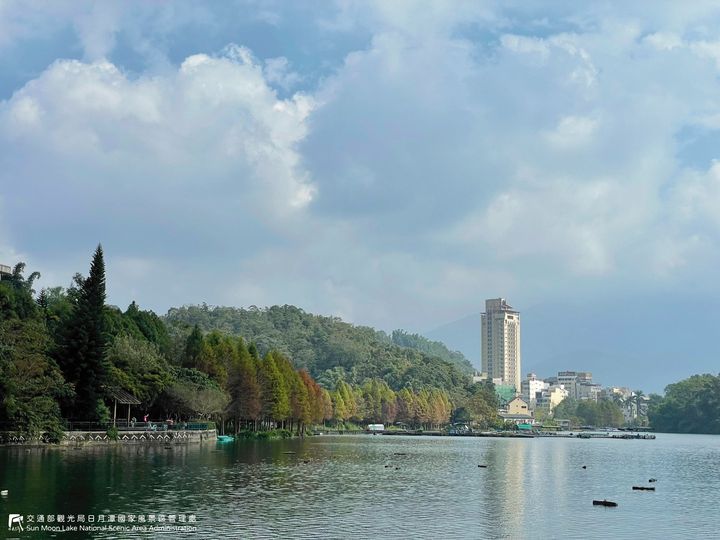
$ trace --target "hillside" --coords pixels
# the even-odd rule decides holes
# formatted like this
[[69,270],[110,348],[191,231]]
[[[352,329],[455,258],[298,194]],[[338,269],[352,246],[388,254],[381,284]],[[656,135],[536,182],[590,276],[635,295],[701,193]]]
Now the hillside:
[[359,384],[368,378],[381,377],[392,388],[432,386],[451,389],[465,384],[472,367],[461,353],[451,352],[443,344],[400,331],[393,332],[392,336],[368,327],[351,325],[337,318],[313,315],[293,306],[277,306],[261,309],[253,306],[247,309],[227,307],[211,307],[204,305],[170,309],[164,319],[172,335],[188,333],[195,324],[204,331],[217,330],[242,337],[255,343],[260,354],[273,350],[278,350],[290,357],[297,368],[304,368],[324,386],[333,387],[340,378],[352,384]]

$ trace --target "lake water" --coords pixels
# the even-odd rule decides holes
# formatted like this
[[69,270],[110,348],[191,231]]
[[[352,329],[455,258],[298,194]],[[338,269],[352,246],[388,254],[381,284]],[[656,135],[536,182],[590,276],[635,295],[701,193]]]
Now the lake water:
[[[0,489],[9,489],[9,495],[0,498],[0,538],[89,537],[71,533],[28,532],[42,515],[47,526],[48,515],[64,515],[66,528],[82,514],[87,526],[91,515],[100,528],[99,515],[115,517],[115,526],[170,526],[170,516],[176,516],[173,526],[186,530],[166,532],[103,531],[93,537],[122,538],[161,536],[168,538],[710,538],[720,538],[720,436],[660,435],[654,440],[515,439],[383,436],[321,436],[298,440],[231,443],[173,447],[45,449],[0,448]],[[24,515],[24,532],[9,532],[6,525],[9,513]],[[607,499],[618,502],[618,508],[593,507],[592,499]],[[656,492],[631,491],[632,485],[655,485]]]

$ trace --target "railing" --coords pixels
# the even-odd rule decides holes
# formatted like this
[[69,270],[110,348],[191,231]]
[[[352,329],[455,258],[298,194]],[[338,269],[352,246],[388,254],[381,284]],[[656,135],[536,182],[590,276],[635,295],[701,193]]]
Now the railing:
[[[118,431],[189,431],[208,430],[215,429],[215,424],[212,422],[185,422],[163,421],[136,422],[124,420],[116,420],[114,425]],[[69,431],[100,431],[104,432],[113,426],[113,422],[66,421],[66,429]]]
[[[124,419],[115,421],[115,426],[118,431],[194,431],[211,430],[216,428],[215,423],[208,421],[179,422],[171,421],[163,421],[135,422]],[[86,421],[66,420],[64,427],[66,431],[106,432],[109,428],[113,427],[113,422],[96,422]],[[13,432],[17,431],[17,426],[10,422],[4,421],[0,421],[0,432]]]

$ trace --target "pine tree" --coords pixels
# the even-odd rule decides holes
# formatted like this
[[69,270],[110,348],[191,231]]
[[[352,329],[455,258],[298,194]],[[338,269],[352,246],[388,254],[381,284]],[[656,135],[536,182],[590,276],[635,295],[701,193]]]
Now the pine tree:
[[73,403],[66,403],[66,408],[72,417],[86,419],[99,419],[107,409],[103,401],[109,368],[105,355],[108,338],[105,327],[104,309],[106,294],[105,269],[102,246],[98,245],[93,257],[88,278],[82,280],[76,303],[64,329],[62,339],[57,352],[58,362],[67,380],[75,385],[76,396]]
[[186,341],[184,354],[183,357],[183,367],[190,368],[194,368],[197,366],[198,360],[203,349],[204,338],[202,332],[197,324],[196,324]]

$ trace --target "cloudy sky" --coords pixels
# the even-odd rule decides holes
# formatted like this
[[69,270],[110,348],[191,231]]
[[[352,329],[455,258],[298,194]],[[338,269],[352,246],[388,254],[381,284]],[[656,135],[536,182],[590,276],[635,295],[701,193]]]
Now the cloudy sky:
[[[161,313],[175,305],[202,303],[242,306],[288,304],[389,330],[400,327],[425,332],[482,310],[484,298],[502,296],[543,324],[548,340],[530,330],[523,346],[527,366],[564,356],[567,367],[602,369],[603,355],[621,359],[627,340],[681,332],[684,345],[660,364],[640,353],[632,358],[646,369],[662,369],[656,388],[695,371],[717,371],[717,347],[699,332],[697,322],[720,314],[720,116],[720,10],[715,2],[476,2],[343,1],[109,2],[0,0],[0,263],[23,261],[43,274],[41,286],[68,285],[74,271],[86,272],[94,246],[101,241],[107,253],[109,302],[125,307],[133,299]],[[605,351],[585,352],[566,325],[610,317],[622,313],[634,329],[604,336]],[[588,354],[587,365],[574,365],[579,354]]]

